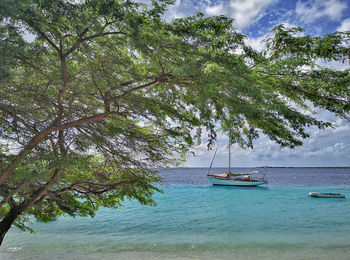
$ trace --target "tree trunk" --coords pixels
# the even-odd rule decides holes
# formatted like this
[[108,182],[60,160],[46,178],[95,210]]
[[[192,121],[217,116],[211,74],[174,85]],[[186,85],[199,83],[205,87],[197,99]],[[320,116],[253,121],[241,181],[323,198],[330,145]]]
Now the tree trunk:
[[22,213],[23,209],[23,207],[19,206],[15,206],[15,208],[14,206],[0,223],[0,247],[6,234],[19,215]]
[[6,234],[19,215],[29,207],[31,206],[45,194],[50,186],[51,186],[58,180],[61,170],[62,169],[58,168],[54,170],[54,172],[49,181],[40,188],[33,193],[30,199],[24,201],[18,205],[14,205],[10,210],[3,220],[0,223],[0,247]]

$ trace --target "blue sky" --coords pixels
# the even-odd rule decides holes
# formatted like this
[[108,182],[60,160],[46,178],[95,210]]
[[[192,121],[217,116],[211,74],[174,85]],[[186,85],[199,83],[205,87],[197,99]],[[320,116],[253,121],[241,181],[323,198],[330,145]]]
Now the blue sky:
[[[261,50],[265,47],[263,40],[269,37],[273,27],[282,23],[288,26],[302,26],[305,30],[305,34],[320,35],[336,31],[350,31],[350,0],[228,0],[224,1],[204,0],[177,0],[174,6],[167,11],[167,19],[177,18],[192,15],[197,12],[201,12],[208,16],[219,15],[225,15],[235,19],[234,24],[240,32],[248,35],[247,43],[257,50]],[[305,141],[304,145],[295,149],[283,149],[273,142],[262,136],[255,144],[254,149],[243,150],[234,144],[232,148],[232,165],[239,167],[260,166],[264,165],[273,166],[350,166],[350,123],[345,120],[334,118],[330,113],[323,111],[318,111],[318,117],[333,122],[335,128],[321,131],[315,128],[310,129],[311,137]],[[194,149],[195,155],[188,155],[185,166],[194,167],[208,167],[212,158],[214,151],[207,151],[205,142]],[[227,166],[228,156],[226,144],[228,139],[224,136],[221,141],[214,166]],[[339,69],[349,69],[349,61],[345,64],[321,63],[327,66]]]

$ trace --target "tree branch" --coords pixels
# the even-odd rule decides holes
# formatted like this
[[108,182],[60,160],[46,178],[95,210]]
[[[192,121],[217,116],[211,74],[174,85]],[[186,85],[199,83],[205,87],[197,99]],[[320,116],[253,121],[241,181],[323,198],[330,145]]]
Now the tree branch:
[[68,129],[68,128],[77,127],[85,123],[95,121],[100,121],[106,118],[111,114],[115,114],[115,112],[110,112],[108,113],[104,113],[91,116],[79,119],[65,124],[57,125],[57,118],[53,121],[51,125],[42,131],[36,134],[25,146],[15,158],[2,172],[0,176],[0,185],[5,182],[5,181],[13,172],[17,167],[22,159],[27,155],[28,155],[30,151],[36,147],[38,143],[48,136],[48,135],[54,131]]
[[28,180],[27,178],[22,184],[6,196],[0,203],[0,208],[7,202],[16,194],[27,186],[30,182],[29,178]]
[[30,199],[26,202],[22,202],[26,205],[26,209],[27,208],[31,206],[36,203],[36,201],[41,199],[43,195],[45,195],[47,191],[52,185],[56,183],[59,177],[61,170],[61,168],[56,168],[54,171],[54,172],[49,181],[42,185],[41,189],[40,187],[36,192],[34,192]]
[[[28,20],[24,19],[23,20],[27,22],[27,24],[31,27],[43,38],[47,41],[50,46],[51,46],[60,53],[61,53],[61,51],[57,45],[56,47],[56,44],[43,32],[38,28],[33,20],[29,19]],[[26,13],[23,11],[22,11],[22,12]]]
[[112,102],[114,102],[126,96],[135,91],[140,90],[159,82],[166,82],[168,77],[172,77],[174,76],[170,73],[163,73],[155,80],[149,83],[133,88],[127,91],[120,95],[114,97],[109,100]]
[[82,42],[85,41],[93,39],[99,37],[110,35],[115,35],[119,34],[126,35],[128,34],[120,31],[116,32],[108,32],[97,34],[83,38],[82,41]]
[[0,105],[2,110],[7,111],[7,113],[8,113],[12,116],[13,116],[14,119],[20,121],[27,130],[35,134],[36,133],[37,133],[36,129],[31,126],[22,118],[18,116],[16,111],[12,111],[9,109],[7,108],[11,108],[10,106],[4,107]]
[[93,35],[83,38],[86,33],[88,32],[89,28],[88,26],[80,35],[79,33],[78,39],[68,51],[64,54],[63,53],[63,58],[65,58],[80,46],[80,44],[86,41],[99,37],[110,35],[114,35],[121,34],[126,35],[126,33],[122,32],[109,32],[101,33]]
[[110,114],[116,114],[113,112],[108,112],[104,113],[98,114],[91,116],[82,118],[74,121],[59,125],[55,126],[53,126],[53,131],[58,130],[62,130],[66,129],[80,126],[85,123],[95,121],[99,121],[103,120],[108,117],[109,117]]
[[70,54],[76,49],[77,49],[82,42],[83,42],[83,38],[86,33],[88,32],[89,28],[88,26],[83,32],[79,34],[78,39],[68,51],[64,54],[63,54],[62,58],[65,58]]
[[[96,195],[102,194],[108,191],[115,189],[119,186],[136,183],[134,182],[136,181],[121,181],[123,182],[119,182],[112,184],[103,184],[91,182],[78,182],[74,183],[69,186],[55,191],[49,190],[45,193],[49,196],[57,196],[67,192],[74,191],[72,190],[82,193],[86,194],[90,193]],[[90,187],[85,187],[82,185],[86,185]]]

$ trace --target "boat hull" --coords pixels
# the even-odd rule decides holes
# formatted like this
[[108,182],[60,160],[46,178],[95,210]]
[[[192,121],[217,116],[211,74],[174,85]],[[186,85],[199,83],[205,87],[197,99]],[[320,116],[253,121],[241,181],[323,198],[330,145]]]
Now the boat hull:
[[208,177],[208,180],[214,185],[225,186],[229,186],[248,187],[254,187],[265,184],[265,182],[263,181],[243,181],[228,179],[221,179],[210,177]]
[[311,192],[310,191],[309,196],[313,197],[324,198],[345,198],[345,195],[341,193],[323,193],[315,192]]

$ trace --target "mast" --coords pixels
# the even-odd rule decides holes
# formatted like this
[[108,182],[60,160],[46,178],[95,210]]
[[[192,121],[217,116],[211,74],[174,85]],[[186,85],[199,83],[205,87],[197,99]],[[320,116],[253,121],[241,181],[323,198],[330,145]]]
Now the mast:
[[231,143],[229,138],[229,173],[231,173]]

